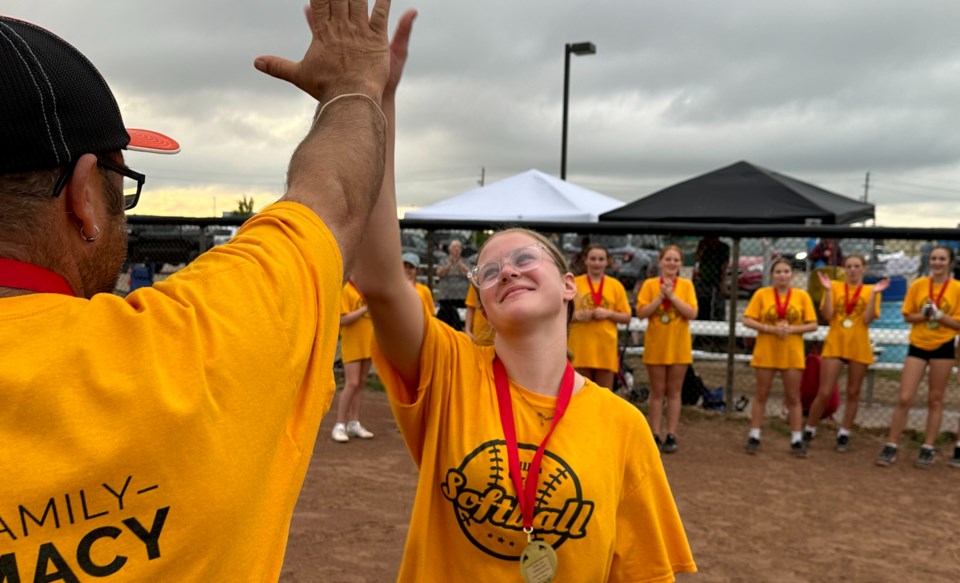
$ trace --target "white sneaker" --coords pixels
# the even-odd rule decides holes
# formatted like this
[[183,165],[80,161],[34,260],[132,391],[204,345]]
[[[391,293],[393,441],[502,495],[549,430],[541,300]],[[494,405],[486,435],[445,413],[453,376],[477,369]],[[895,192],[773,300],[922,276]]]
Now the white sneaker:
[[346,426],[346,435],[363,439],[369,439],[374,437],[374,434],[363,427],[357,420],[348,422]]
[[345,425],[342,423],[336,423],[333,428],[331,434],[332,439],[337,442],[344,443],[349,442],[349,437]]

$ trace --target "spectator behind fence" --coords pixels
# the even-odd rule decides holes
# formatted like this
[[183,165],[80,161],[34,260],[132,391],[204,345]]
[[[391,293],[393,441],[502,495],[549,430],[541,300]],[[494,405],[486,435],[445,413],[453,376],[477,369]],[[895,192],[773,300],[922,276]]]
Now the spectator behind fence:
[[772,285],[758,290],[753,295],[744,313],[743,325],[758,332],[750,365],[755,369],[756,388],[751,407],[751,425],[746,446],[747,454],[757,454],[761,443],[761,430],[774,375],[779,371],[783,385],[791,434],[791,453],[797,457],[806,457],[806,446],[802,439],[802,408],[800,398],[800,385],[805,363],[803,334],[817,329],[817,317],[811,298],[806,291],[792,287],[793,269],[788,259],[776,258],[770,266]]
[[568,347],[572,357],[572,364],[580,374],[601,386],[612,389],[614,376],[619,367],[618,334],[617,324],[626,324],[630,322],[632,312],[625,288],[616,278],[606,276],[604,272],[610,262],[607,249],[601,245],[593,244],[584,249],[586,273],[575,277],[577,295],[574,301],[575,309],[568,337]]
[[807,259],[812,263],[814,267],[833,266],[843,266],[843,253],[837,241],[833,239],[822,239],[812,250]]
[[888,440],[875,461],[876,465],[887,467],[897,459],[899,437],[906,424],[908,414],[924,373],[929,370],[928,387],[927,420],[924,440],[915,463],[918,468],[927,469],[934,463],[935,453],[934,441],[939,433],[943,409],[943,398],[949,376],[956,359],[955,339],[960,325],[960,283],[950,278],[954,254],[949,247],[937,246],[931,250],[929,257],[930,276],[916,279],[909,288],[903,302],[902,311],[905,322],[911,325],[908,352],[902,369],[898,399],[891,418]]
[[[677,433],[680,418],[682,384],[688,368],[692,362],[692,341],[689,322],[697,318],[698,304],[692,281],[679,277],[683,254],[679,247],[670,245],[662,250],[659,257],[660,276],[645,280],[637,297],[637,318],[648,318],[648,325],[644,340],[643,360],[646,366],[650,383],[649,422],[658,446],[665,453],[674,453],[678,450]],[[666,435],[661,439],[661,422],[666,397],[667,427]]]
[[73,47],[43,28],[0,16],[0,205],[0,435],[0,499],[3,503],[1,571],[6,581],[90,581],[93,577],[127,581],[276,581],[280,574],[290,521],[320,423],[333,395],[332,367],[344,265],[350,266],[383,177],[385,120],[379,106],[390,65],[386,31],[389,1],[378,1],[369,19],[362,0],[331,12],[329,2],[314,0],[308,17],[312,30],[304,60],[295,63],[274,57],[257,58],[255,67],[295,85],[323,104],[291,160],[283,199],[249,219],[230,243],[215,248],[164,281],[123,298],[112,293],[125,257],[125,210],[133,207],[140,191],[124,193],[121,178],[145,179],[127,167],[123,150],[150,144],[174,143],[157,134],[125,130],[117,103],[99,71]]
[[728,292],[727,286],[728,270],[730,259],[730,247],[714,235],[708,235],[701,239],[696,250],[697,272],[696,291],[699,312],[706,320],[725,321],[725,298]]
[[[479,266],[471,273],[485,311],[496,332],[494,347],[482,347],[425,313],[396,263],[400,240],[392,167],[391,149],[381,195],[365,237],[355,279],[368,301],[377,336],[375,366],[387,390],[399,428],[418,469],[418,486],[398,581],[521,581],[521,569],[527,569],[525,581],[574,581],[670,581],[675,572],[696,570],[655,445],[642,414],[632,404],[576,374],[566,359],[566,331],[576,287],[562,255],[544,236],[524,230],[511,230],[489,237],[479,254]],[[382,99],[392,137],[394,112],[392,84]]]
[[448,257],[444,264],[437,268],[438,284],[436,296],[438,300],[439,308],[437,315],[439,319],[458,331],[463,329],[463,321],[458,310],[465,308],[465,301],[469,285],[467,277],[470,267],[462,257],[462,242],[455,239],[449,243],[448,252]]
[[860,254],[851,254],[846,257],[844,263],[845,282],[833,281],[824,272],[816,272],[824,291],[820,304],[820,310],[824,319],[829,322],[829,329],[823,346],[818,393],[811,404],[803,435],[804,441],[811,442],[815,436],[818,424],[832,394],[844,364],[847,368],[846,404],[842,421],[836,437],[836,452],[848,452],[851,432],[858,408],[860,391],[868,366],[874,362],[873,348],[870,342],[868,328],[872,321],[880,317],[881,304],[880,293],[889,286],[889,279],[884,279],[873,285],[863,285],[863,277],[866,267],[866,259]]

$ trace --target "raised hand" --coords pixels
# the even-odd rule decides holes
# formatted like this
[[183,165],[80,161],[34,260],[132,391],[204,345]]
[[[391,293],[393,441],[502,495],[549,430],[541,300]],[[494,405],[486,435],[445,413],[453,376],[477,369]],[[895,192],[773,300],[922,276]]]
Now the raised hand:
[[876,292],[881,292],[885,290],[889,287],[890,282],[890,278],[885,278],[879,281],[874,284],[873,290]]
[[342,93],[362,93],[380,102],[390,71],[390,50],[387,38],[387,25],[391,0],[376,0],[372,14],[368,17],[366,0],[311,0],[311,4],[306,10],[307,22],[311,31],[311,39],[302,61],[296,62],[274,56],[260,56],[255,61],[255,67],[266,74],[290,82],[322,103]]
[[817,274],[819,280],[821,284],[825,289],[825,290],[829,290],[832,282],[831,278],[827,274],[822,271],[818,271]]
[[407,59],[409,43],[413,22],[417,15],[417,11],[409,8],[400,18],[390,46],[390,68],[389,75],[384,92],[384,97],[391,98],[395,95]]

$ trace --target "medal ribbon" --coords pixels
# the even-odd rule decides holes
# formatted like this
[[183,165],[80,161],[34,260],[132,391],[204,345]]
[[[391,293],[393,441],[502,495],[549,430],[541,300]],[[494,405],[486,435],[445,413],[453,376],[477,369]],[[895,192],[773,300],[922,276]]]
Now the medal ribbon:
[[934,283],[932,278],[930,278],[929,283],[929,299],[933,302],[935,306],[939,309],[939,305],[942,298],[951,280],[950,277],[945,281],[940,291],[935,300],[934,299]]
[[586,277],[590,290],[594,305],[599,308],[602,302],[602,295],[605,277],[605,275],[601,275],[599,286],[595,291],[593,283],[589,275],[586,276]]
[[522,478],[515,422],[509,388],[509,380],[504,366],[497,356],[493,363],[494,377],[498,400],[500,416],[506,442],[510,474],[517,492],[517,498],[521,508],[524,530],[528,534],[532,532],[534,512],[540,469],[545,447],[555,428],[565,413],[572,396],[574,381],[574,369],[568,360],[561,382],[555,413],[550,428],[538,448],[528,469],[526,483]]
[[[668,312],[671,306],[672,306],[672,302],[668,298],[664,297],[662,300],[661,305],[664,313]],[[659,279],[661,289],[664,282],[662,275]],[[677,282],[674,280],[674,284]]]
[[846,315],[849,316],[851,315],[859,299],[862,290],[863,284],[859,284],[855,291],[852,303],[849,299],[849,287],[845,282],[844,287],[844,298]]
[[10,259],[0,258],[0,286],[26,290],[41,293],[58,293],[71,296],[76,295],[64,278],[58,274],[41,267],[32,264]]
[[780,299],[780,295],[775,287],[773,288],[774,293],[777,313],[780,320],[784,320],[786,318],[786,314],[792,292],[792,288],[789,288],[787,293],[786,298],[781,306]]

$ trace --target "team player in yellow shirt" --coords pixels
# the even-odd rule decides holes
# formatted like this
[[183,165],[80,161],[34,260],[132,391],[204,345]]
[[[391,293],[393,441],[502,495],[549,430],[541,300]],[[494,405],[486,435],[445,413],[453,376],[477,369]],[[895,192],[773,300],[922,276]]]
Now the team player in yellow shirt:
[[783,383],[791,433],[791,453],[797,457],[806,457],[806,446],[802,438],[802,408],[800,400],[800,385],[805,362],[803,334],[817,329],[817,318],[811,298],[806,291],[791,287],[793,270],[789,261],[783,257],[773,260],[771,267],[772,285],[757,290],[752,297],[743,316],[743,325],[758,332],[751,363],[755,371],[756,389],[751,408],[751,426],[746,447],[747,453],[754,454],[759,450],[762,425],[774,375],[779,371]]
[[821,354],[821,368],[818,394],[810,406],[803,435],[804,441],[809,442],[816,436],[816,430],[827,402],[833,392],[843,366],[847,364],[847,378],[846,401],[842,422],[837,434],[835,451],[848,452],[850,445],[850,429],[854,422],[858,408],[860,391],[868,366],[874,362],[874,356],[868,333],[869,324],[880,315],[881,300],[879,294],[889,286],[889,279],[884,279],[873,285],[863,285],[863,277],[866,266],[865,258],[858,254],[850,254],[843,259],[844,281],[833,281],[822,271],[816,272],[824,291],[820,305],[821,314],[829,323],[829,330]]
[[614,376],[619,367],[618,336],[617,324],[629,323],[632,313],[624,286],[617,279],[604,275],[609,261],[608,251],[602,245],[592,244],[585,249],[583,254],[587,272],[574,278],[577,292],[572,323],[569,330],[568,347],[572,355],[572,363],[578,373],[604,387],[612,389]]
[[489,346],[493,344],[494,332],[484,315],[475,287],[470,286],[465,302],[466,307],[465,320],[465,331],[472,340],[479,345],[484,346]]
[[[494,346],[478,347],[470,338],[426,314],[395,260],[400,246],[393,177],[394,90],[403,60],[396,58],[382,103],[389,119],[388,160],[380,201],[374,210],[354,278],[368,302],[377,337],[376,367],[384,382],[401,432],[420,473],[399,579],[403,583],[459,580],[521,581],[521,570],[556,575],[555,582],[615,581],[670,581],[675,572],[696,570],[652,436],[642,414],[629,403],[576,373],[567,361],[566,330],[577,289],[563,257],[547,239],[530,231],[512,230],[492,236],[481,250],[472,277],[485,313],[496,332]],[[609,427],[616,427],[617,439],[610,439]]]
[[[257,57],[256,68],[295,85],[322,104],[304,125],[307,133],[290,160],[283,199],[252,216],[229,243],[213,248],[165,280],[122,297],[112,294],[126,249],[125,211],[134,207],[141,191],[124,192],[123,176],[142,182],[126,149],[172,145],[163,135],[126,130],[115,98],[95,66],[61,38],[32,24],[0,15],[0,208],[0,462],[0,581],[203,582],[278,581],[292,515],[321,423],[334,395],[333,364],[344,273],[350,270],[383,179],[385,122],[378,106],[391,69],[387,34],[389,2],[379,0],[370,15],[365,1],[313,1],[308,13],[312,24],[306,53],[300,63],[274,57]],[[225,35],[237,34],[224,19]]]
[[367,439],[374,437],[373,433],[364,428],[359,421],[364,392],[363,388],[370,370],[373,340],[373,327],[365,300],[353,282],[349,280],[344,287],[341,302],[340,330],[341,340],[341,359],[344,371],[344,384],[338,404],[337,419],[331,431],[331,439],[344,444],[352,437]]
[[420,263],[420,257],[415,253],[410,252],[402,254],[402,261],[405,275],[407,279],[415,288],[427,313],[433,317],[436,313],[436,305],[430,288],[422,284],[417,281],[417,274]]
[[928,469],[934,462],[935,455],[934,440],[939,433],[943,409],[943,397],[949,376],[956,359],[955,339],[960,325],[960,284],[950,277],[955,252],[948,247],[938,246],[931,249],[929,256],[930,276],[917,278],[909,287],[902,306],[904,321],[911,325],[908,352],[902,369],[898,400],[892,415],[888,441],[874,462],[880,466],[889,466],[896,460],[900,435],[906,423],[908,413],[924,373],[929,369],[927,419],[925,437],[916,462],[917,468]]
[[[675,246],[669,246],[661,250],[659,258],[660,276],[645,280],[637,296],[637,318],[648,318],[648,326],[645,334],[643,359],[647,369],[651,387],[648,416],[653,433],[663,453],[675,453],[678,447],[676,435],[680,417],[682,384],[687,368],[692,362],[692,343],[689,322],[697,318],[698,308],[695,289],[692,282],[678,276],[683,262],[682,250]],[[667,433],[662,442],[659,436],[665,396],[667,400]]]

